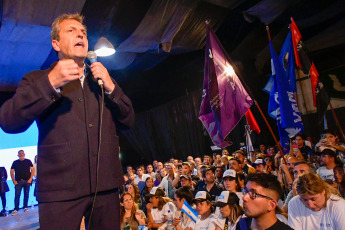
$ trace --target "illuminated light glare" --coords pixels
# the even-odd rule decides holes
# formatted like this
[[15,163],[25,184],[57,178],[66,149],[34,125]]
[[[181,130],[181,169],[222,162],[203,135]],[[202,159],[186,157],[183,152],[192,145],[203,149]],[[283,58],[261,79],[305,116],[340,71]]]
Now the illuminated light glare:
[[227,65],[225,69],[226,75],[229,76],[235,75],[235,73],[233,67],[231,65]]
[[97,55],[98,56],[104,57],[105,56],[109,56],[115,53],[116,52],[114,48],[110,48],[102,47],[102,48],[95,50],[95,52]]

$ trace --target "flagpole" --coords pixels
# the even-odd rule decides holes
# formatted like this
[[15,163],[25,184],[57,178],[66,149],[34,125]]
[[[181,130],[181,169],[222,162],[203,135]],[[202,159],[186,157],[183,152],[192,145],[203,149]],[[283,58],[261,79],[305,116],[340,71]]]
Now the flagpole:
[[345,136],[343,131],[341,127],[338,119],[335,112],[333,107],[331,103],[331,101],[329,104],[334,118],[339,129],[341,133],[343,139],[345,142]]
[[[273,137],[275,142],[278,147],[279,151],[284,155],[284,152],[283,152],[280,144],[276,138],[275,134],[274,133],[265,116],[257,102],[256,100],[255,103],[260,113],[269,129],[271,133],[272,137]],[[266,28],[268,36],[269,41],[271,41],[271,37],[270,33],[269,28],[267,25]],[[284,157],[283,157],[285,164],[286,162],[286,161]]]

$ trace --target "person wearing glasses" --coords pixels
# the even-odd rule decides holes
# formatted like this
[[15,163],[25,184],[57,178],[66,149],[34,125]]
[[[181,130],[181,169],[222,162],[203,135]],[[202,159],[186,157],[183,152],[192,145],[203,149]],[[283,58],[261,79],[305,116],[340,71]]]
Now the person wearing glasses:
[[277,205],[282,192],[280,183],[275,176],[268,174],[258,173],[253,174],[249,174],[247,177],[247,183],[244,189],[242,190],[244,195],[243,198],[243,204],[244,214],[248,217],[244,218],[241,218],[237,224],[235,229],[257,229],[262,230],[260,229],[274,230],[272,229],[287,230],[292,229],[286,224],[280,221],[276,216],[278,208]]

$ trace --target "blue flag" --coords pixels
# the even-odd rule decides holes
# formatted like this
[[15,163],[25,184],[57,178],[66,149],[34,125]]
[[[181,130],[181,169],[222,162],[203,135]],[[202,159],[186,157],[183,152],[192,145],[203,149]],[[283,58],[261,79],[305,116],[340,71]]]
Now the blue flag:
[[[282,147],[289,147],[289,139],[295,136],[299,132],[303,131],[303,125],[294,94],[289,81],[291,78],[295,78],[293,66],[293,50],[289,50],[287,45],[281,53],[282,59],[278,58],[278,57],[272,45],[271,41],[269,41],[270,48],[272,60],[271,61],[273,82],[272,87],[270,92],[269,105],[268,111],[270,116],[277,120],[278,128]],[[289,60],[290,62],[292,58],[292,65],[289,65]],[[287,63],[283,65],[284,61]],[[293,73],[293,77],[291,76]],[[291,39],[291,33],[290,36]]]
[[[280,62],[283,66],[286,73],[288,77],[289,84],[292,91],[292,92],[296,93],[297,92],[296,81],[295,68],[294,53],[292,39],[291,31],[290,31],[287,36],[283,45],[281,51],[279,55],[279,60]],[[273,86],[274,82],[273,76],[271,75],[266,85],[263,89],[266,93],[270,94],[271,90]]]

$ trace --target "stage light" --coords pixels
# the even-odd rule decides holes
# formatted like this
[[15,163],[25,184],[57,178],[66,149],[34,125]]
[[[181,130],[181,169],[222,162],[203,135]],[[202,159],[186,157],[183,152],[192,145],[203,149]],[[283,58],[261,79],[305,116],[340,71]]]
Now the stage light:
[[233,67],[231,65],[227,65],[225,69],[225,71],[227,75],[227,76],[231,76],[235,75],[235,73]]
[[98,56],[109,56],[115,53],[116,52],[114,47],[113,46],[105,37],[101,37],[97,42],[95,46],[95,52],[97,55]]

